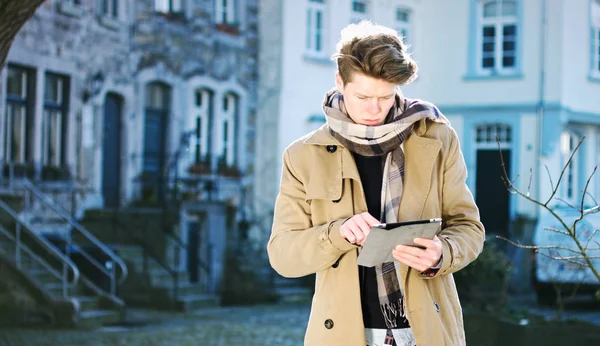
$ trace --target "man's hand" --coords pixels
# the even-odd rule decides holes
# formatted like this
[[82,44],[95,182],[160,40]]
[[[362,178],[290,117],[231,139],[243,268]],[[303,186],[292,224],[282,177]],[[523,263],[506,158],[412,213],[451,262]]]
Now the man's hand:
[[353,216],[349,219],[344,222],[340,228],[340,234],[349,242],[355,244],[363,245],[370,231],[372,225],[379,224],[380,222],[370,214],[368,212],[364,212]]
[[396,246],[392,253],[393,257],[398,261],[422,272],[434,267],[440,262],[442,254],[442,244],[439,238],[436,235],[432,240],[424,238],[415,238],[413,242],[426,248],[422,249],[413,246],[401,245]]

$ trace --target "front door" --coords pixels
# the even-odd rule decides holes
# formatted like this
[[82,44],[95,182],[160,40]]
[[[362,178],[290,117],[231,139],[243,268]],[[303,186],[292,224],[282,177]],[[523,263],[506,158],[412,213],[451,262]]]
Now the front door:
[[485,228],[487,233],[508,237],[509,217],[509,193],[503,179],[504,175],[504,171],[501,164],[500,154],[501,152],[506,167],[506,171],[510,174],[510,166],[511,150],[507,149],[499,150],[483,150],[479,149],[477,153],[476,184],[476,202],[480,210],[481,220]]
[[103,143],[103,161],[102,190],[105,207],[118,207],[120,198],[120,166],[121,144],[121,128],[120,124],[121,116],[121,99],[118,95],[108,94],[105,99],[104,110]]

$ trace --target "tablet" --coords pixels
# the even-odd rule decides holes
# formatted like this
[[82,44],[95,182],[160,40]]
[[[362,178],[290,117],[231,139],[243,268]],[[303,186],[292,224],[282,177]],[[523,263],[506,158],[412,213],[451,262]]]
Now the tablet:
[[390,223],[378,224],[371,226],[374,227],[389,230],[400,227],[404,226],[422,224],[433,223],[437,223],[441,224],[442,220],[441,218],[435,218],[433,219],[429,219],[415,220],[400,222]]

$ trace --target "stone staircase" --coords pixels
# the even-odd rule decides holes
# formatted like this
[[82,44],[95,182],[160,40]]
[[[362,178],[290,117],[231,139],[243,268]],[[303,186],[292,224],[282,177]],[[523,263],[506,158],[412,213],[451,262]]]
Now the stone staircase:
[[171,261],[159,260],[144,255],[143,247],[136,245],[111,245],[115,250],[126,262],[130,271],[130,279],[126,282],[120,295],[128,305],[134,306],[176,310],[185,312],[207,307],[219,306],[220,302],[218,295],[209,292],[210,290],[206,282],[191,283],[188,271],[180,268]]
[[[108,297],[100,295],[96,292],[85,285],[85,279],[81,278],[77,284],[66,288],[66,298],[63,289],[62,279],[53,274],[49,269],[36,259],[44,256],[34,256],[30,253],[24,250],[20,250],[18,266],[16,259],[16,247],[14,242],[8,238],[7,233],[0,233],[0,250],[6,258],[13,262],[18,267],[22,273],[26,275],[36,284],[36,288],[42,291],[50,297],[53,301],[57,302],[66,299],[74,304],[73,307],[74,311],[72,317],[70,317],[68,323],[60,322],[61,325],[65,325],[69,327],[86,328],[95,328],[120,322],[124,316],[124,311],[121,306],[113,301]],[[60,273],[62,268],[54,268]],[[73,277],[71,273],[69,280]]]
[[[0,248],[9,259],[13,259],[16,265],[16,244],[17,224],[21,222],[29,226],[20,226],[21,242],[25,249],[21,251],[18,268],[51,297],[58,300],[67,298],[79,306],[73,326],[93,327],[119,322],[124,315],[123,302],[110,294],[109,285],[99,285],[98,278],[98,271],[95,267],[90,273],[91,262],[84,255],[106,255],[89,239],[73,244],[69,250],[51,241],[58,239],[64,243],[65,237],[76,233],[65,217],[69,215],[65,212],[61,217],[62,208],[66,208],[67,201],[73,201],[72,197],[58,203],[37,189],[38,196],[23,186],[10,192],[2,191],[0,197],[6,208],[0,208],[0,222],[3,232],[0,232]],[[43,261],[60,273],[62,272],[62,263],[37,241],[36,237],[44,239],[47,245],[63,255],[67,254],[80,272],[78,284],[70,288],[65,294],[61,280],[43,265]],[[77,246],[80,250],[75,250],[72,246]],[[59,207],[55,209],[50,205],[55,205]],[[101,264],[103,258],[97,258]],[[108,280],[108,276],[100,279]],[[50,202],[49,206],[43,200]]]
[[[87,209],[80,223],[117,253],[126,263],[129,270],[129,276],[119,293],[119,297],[123,298],[129,306],[165,309],[180,311],[188,311],[204,307],[220,305],[220,297],[210,286],[205,272],[200,273],[198,282],[191,282],[190,277],[182,258],[174,253],[180,254],[186,252],[186,246],[181,239],[177,239],[177,221],[168,222],[174,235],[168,235],[162,230],[163,221],[160,210],[155,210],[148,208],[131,208],[122,210],[117,214],[107,209]],[[175,290],[175,277],[177,280]]]
[[308,278],[286,278],[274,273],[274,280],[275,292],[279,298],[279,302],[283,303],[304,304],[311,304],[313,293],[313,289],[309,288],[304,281]]

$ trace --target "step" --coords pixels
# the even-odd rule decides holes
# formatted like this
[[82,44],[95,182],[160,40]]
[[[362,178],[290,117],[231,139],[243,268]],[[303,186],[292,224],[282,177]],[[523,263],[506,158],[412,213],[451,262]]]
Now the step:
[[118,311],[114,310],[90,310],[88,311],[82,311],[79,316],[77,326],[86,329],[92,329],[101,327],[107,325],[116,324],[122,321],[121,315]]
[[[179,298],[187,296],[190,296],[204,294],[206,293],[205,285],[194,283],[184,282],[180,283],[177,289],[177,293]],[[174,296],[174,288],[172,282],[166,282],[159,286],[155,286],[156,289],[161,289],[165,291],[172,297]]]
[[37,269],[32,269],[26,270],[27,274],[34,280],[40,284],[43,285],[48,284],[59,283],[61,280],[61,278],[56,277],[53,273],[48,270],[44,268],[39,268]]
[[[63,290],[62,283],[49,283],[41,285],[41,288],[45,290],[48,294],[52,296],[52,297],[59,298],[63,297]],[[67,290],[67,296],[71,296],[79,290],[75,287],[68,287]]]
[[90,311],[96,309],[98,305],[97,303],[98,301],[97,297],[91,296],[78,296],[76,297],[75,297],[78,301],[80,305],[80,310],[83,311]]
[[[154,269],[149,272],[150,283],[153,285],[162,285],[166,282],[171,283],[174,279],[173,275],[162,267],[158,270]],[[189,282],[189,273],[186,271],[177,271],[177,279],[179,283],[185,283]]]
[[197,295],[192,295],[181,297],[177,300],[177,310],[184,312],[189,312],[203,308],[216,307],[220,305],[220,299],[218,295],[212,294],[199,294]]
[[[149,274],[155,273],[162,272],[168,273],[166,269],[160,264],[152,258],[148,258],[147,267]],[[140,273],[144,272],[144,258],[139,258],[134,260],[126,260],[135,271]],[[165,265],[171,265],[169,262]],[[170,267],[173,268],[173,266]]]

